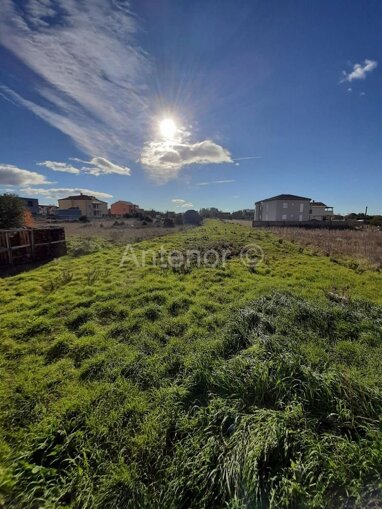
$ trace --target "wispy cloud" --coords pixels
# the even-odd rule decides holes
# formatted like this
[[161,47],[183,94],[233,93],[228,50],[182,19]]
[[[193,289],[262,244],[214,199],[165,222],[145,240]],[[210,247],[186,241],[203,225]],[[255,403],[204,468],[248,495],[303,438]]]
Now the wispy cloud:
[[219,180],[207,182],[201,182],[194,184],[197,186],[206,186],[216,184],[223,184],[236,182],[236,180],[232,179],[229,179],[225,180]]
[[70,195],[77,194],[81,193],[97,197],[98,198],[107,200],[108,198],[112,198],[112,195],[107,193],[92,190],[81,188],[49,188],[51,189],[37,188],[27,187],[20,190],[27,196],[40,196],[46,198],[54,199],[58,199],[66,197]]
[[86,161],[76,158],[72,158],[71,160],[85,164],[86,166],[77,167],[73,165],[64,162],[48,161],[37,163],[40,166],[44,166],[54,171],[76,174],[84,173],[96,176],[111,174],[117,174],[127,176],[131,176],[131,170],[126,166],[118,165],[102,157],[93,157],[90,161]]
[[129,167],[115,164],[105,158],[101,157],[94,157],[89,161],[85,161],[75,158],[71,159],[74,161],[81,162],[89,166],[82,167],[81,170],[82,172],[97,176],[101,175],[112,174],[117,174],[127,176],[131,176],[131,170]]
[[49,184],[50,182],[41,174],[20,168],[13,165],[5,164],[0,164],[0,185],[19,186],[30,185],[34,185]]
[[[84,162],[88,169],[71,164],[46,161],[44,165],[54,171],[66,171],[77,175],[76,170],[95,175],[114,173],[129,175],[131,170],[126,166],[117,165],[111,166],[110,160],[139,160],[150,176],[161,183],[177,176],[183,167],[194,164],[217,164],[234,162],[228,150],[209,139],[190,141],[189,133],[183,132],[181,138],[172,143],[151,138],[148,133],[152,131],[152,112],[157,106],[151,103],[151,73],[154,67],[149,56],[137,43],[138,23],[126,0],[27,0],[20,2],[16,0],[1,0],[0,43],[16,56],[27,68],[30,81],[29,93],[17,81],[12,89],[0,84],[0,95],[17,104],[26,108],[71,138],[77,146],[87,154],[90,160]],[[103,156],[94,158],[94,153]]]
[[24,106],[67,135],[83,150],[90,155],[98,152],[107,157],[113,157],[116,153],[126,154],[126,150],[134,151],[141,136],[146,117],[147,105],[145,99],[147,76],[150,65],[148,57],[136,43],[137,21],[129,11],[124,0],[95,0],[88,2],[73,0],[27,0],[21,3],[10,0],[1,0],[0,43],[15,55],[30,69],[33,82],[33,96],[26,97],[16,91],[2,86],[1,91],[7,98]]
[[47,160],[42,162],[37,163],[38,166],[43,166],[54,171],[61,172],[76,174],[80,174],[80,170],[69,164],[61,162],[51,161]]
[[178,208],[190,208],[194,207],[193,203],[182,199],[175,198],[171,200],[174,205]]
[[365,59],[363,64],[358,64],[358,63],[354,65],[352,71],[347,72],[344,69],[343,74],[343,78],[340,82],[350,82],[361,79],[363,80],[366,78],[367,74],[374,70],[378,65],[377,61],[369,60],[370,59]]
[[178,175],[179,171],[185,166],[193,164],[210,164],[233,163],[231,155],[228,150],[210,140],[203,140],[205,141],[194,143],[182,142],[170,142],[166,141],[150,142],[145,145],[141,155],[140,161],[146,168],[153,178],[161,182],[165,182]]

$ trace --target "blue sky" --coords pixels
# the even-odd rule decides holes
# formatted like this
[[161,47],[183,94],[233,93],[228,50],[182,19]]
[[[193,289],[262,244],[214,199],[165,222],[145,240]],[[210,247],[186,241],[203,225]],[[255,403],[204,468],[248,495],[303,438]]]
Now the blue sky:
[[[193,0],[2,0],[0,23],[0,190],[38,197],[41,203],[54,203],[58,198],[79,190],[90,192],[110,202],[124,198],[149,209],[176,210],[213,206],[228,210],[252,208],[254,201],[281,193],[301,194],[335,207],[336,212],[363,211],[368,204],[370,213],[382,213],[382,60],[381,55],[382,5],[380,1],[316,0],[263,1]],[[161,121],[167,118],[173,121],[177,129],[166,131]]]

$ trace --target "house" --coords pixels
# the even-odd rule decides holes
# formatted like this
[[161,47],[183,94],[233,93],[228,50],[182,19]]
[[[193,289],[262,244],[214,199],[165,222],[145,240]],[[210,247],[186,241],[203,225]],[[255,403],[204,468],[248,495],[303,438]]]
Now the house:
[[38,199],[30,198],[19,197],[19,199],[23,201],[25,208],[34,216],[38,215],[39,213],[39,204]]
[[128,201],[117,201],[111,205],[110,214],[113,216],[119,217],[123,217],[123,216],[136,213],[140,210],[138,205],[136,205]]
[[285,221],[292,222],[309,221],[310,205],[311,200],[310,198],[287,194],[281,194],[276,196],[256,202],[255,205],[255,213],[254,217],[255,221]]
[[333,207],[329,207],[325,204],[322,202],[318,202],[312,201],[310,205],[310,209],[309,218],[311,220],[318,220],[320,221],[325,220],[329,220],[332,218],[334,211],[333,212]]
[[59,205],[59,209],[68,209],[77,208],[81,211],[81,216],[84,216],[88,218],[101,218],[108,215],[108,204],[105,202],[98,199],[93,196],[82,194],[71,196],[58,200]]

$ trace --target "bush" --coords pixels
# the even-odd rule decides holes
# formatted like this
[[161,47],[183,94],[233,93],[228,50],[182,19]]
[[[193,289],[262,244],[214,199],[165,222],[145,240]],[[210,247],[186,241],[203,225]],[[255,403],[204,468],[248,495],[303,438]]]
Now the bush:
[[163,226],[166,228],[171,228],[175,226],[174,220],[172,218],[166,217],[165,217],[163,221]]
[[25,209],[24,202],[17,197],[16,195],[12,194],[5,194],[0,196],[0,229],[6,229],[19,228],[23,226],[24,222],[24,215]]
[[195,225],[199,226],[202,222],[202,218],[198,212],[194,210],[189,210],[185,212],[183,216],[183,220],[184,224],[188,224]]
[[183,219],[182,214],[176,214],[174,218],[175,225],[183,225]]
[[110,245],[105,239],[96,237],[85,238],[83,237],[73,237],[68,239],[67,243],[68,249],[68,254],[74,257],[78,257],[97,252],[104,249]]
[[84,223],[88,223],[90,222],[88,218],[86,217],[88,216],[83,215],[79,217],[78,221]]

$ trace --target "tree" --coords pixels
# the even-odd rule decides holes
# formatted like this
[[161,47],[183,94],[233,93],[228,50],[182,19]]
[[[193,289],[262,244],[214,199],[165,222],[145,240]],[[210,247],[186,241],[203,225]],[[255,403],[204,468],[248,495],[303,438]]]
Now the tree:
[[175,225],[183,225],[183,220],[182,213],[181,215],[180,213],[175,215],[174,220]]
[[24,215],[25,209],[24,202],[20,198],[13,194],[5,194],[0,196],[0,229],[6,229],[19,228],[24,225]]
[[202,222],[202,218],[198,212],[194,210],[188,210],[184,213],[183,218],[184,225],[185,224],[200,225]]
[[370,224],[374,226],[378,226],[382,225],[382,216],[380,215],[376,215],[372,217],[370,221]]
[[165,228],[169,228],[174,227],[175,224],[173,219],[169,217],[165,217],[163,221],[163,225]]

